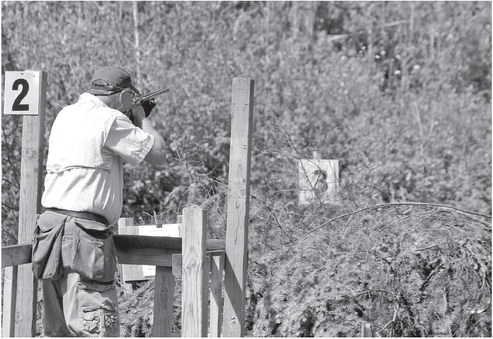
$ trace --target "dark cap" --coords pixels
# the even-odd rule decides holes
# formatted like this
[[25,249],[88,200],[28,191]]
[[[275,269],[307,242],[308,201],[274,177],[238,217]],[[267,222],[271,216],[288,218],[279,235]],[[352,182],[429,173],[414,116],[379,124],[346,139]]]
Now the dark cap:
[[116,93],[121,91],[126,88],[131,88],[135,93],[140,94],[140,93],[133,85],[131,81],[131,77],[129,72],[121,67],[115,66],[105,66],[95,71],[91,80],[91,86],[90,93],[93,94],[108,95]]

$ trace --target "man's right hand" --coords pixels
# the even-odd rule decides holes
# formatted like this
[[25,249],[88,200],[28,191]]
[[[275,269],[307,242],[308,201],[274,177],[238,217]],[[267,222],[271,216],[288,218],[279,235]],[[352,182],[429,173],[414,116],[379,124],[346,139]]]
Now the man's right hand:
[[142,123],[145,118],[146,118],[146,114],[142,105],[132,105],[131,110],[132,114],[131,112],[132,119],[131,119],[135,126],[142,128]]

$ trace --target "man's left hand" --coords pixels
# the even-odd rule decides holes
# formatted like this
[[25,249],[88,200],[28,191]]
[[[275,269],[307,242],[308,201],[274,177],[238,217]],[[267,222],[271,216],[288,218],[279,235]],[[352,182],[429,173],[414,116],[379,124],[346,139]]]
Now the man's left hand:
[[152,99],[148,100],[142,101],[142,104],[141,104],[144,110],[146,119],[150,115],[152,110],[156,105],[155,101]]

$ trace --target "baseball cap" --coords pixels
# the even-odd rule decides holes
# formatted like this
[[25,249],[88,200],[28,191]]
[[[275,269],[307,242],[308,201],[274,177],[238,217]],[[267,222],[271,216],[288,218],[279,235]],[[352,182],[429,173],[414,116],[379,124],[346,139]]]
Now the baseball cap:
[[134,86],[131,81],[131,77],[129,72],[122,67],[114,66],[105,66],[95,71],[92,77],[91,82],[91,86],[90,93],[93,94],[108,95],[116,93],[121,91],[126,88],[131,88],[135,93],[140,94],[140,93]]

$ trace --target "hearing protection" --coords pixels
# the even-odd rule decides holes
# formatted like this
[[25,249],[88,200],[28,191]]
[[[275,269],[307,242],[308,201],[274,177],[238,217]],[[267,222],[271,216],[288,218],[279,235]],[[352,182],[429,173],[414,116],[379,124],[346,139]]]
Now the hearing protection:
[[126,91],[121,91],[119,95],[119,101],[121,105],[121,107],[130,107],[133,101],[132,100],[132,96],[128,95],[124,95],[124,93],[126,93]]

